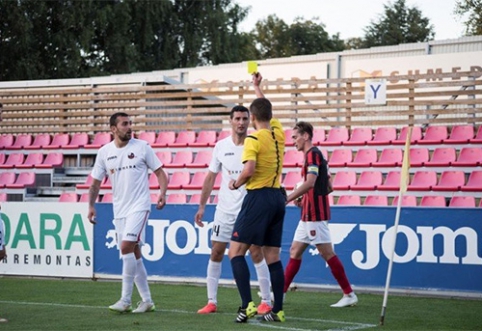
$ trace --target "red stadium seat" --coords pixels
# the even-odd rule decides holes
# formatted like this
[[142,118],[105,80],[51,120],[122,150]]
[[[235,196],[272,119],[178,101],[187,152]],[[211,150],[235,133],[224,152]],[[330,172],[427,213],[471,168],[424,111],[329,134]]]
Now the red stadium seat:
[[388,206],[388,200],[387,196],[369,195],[365,198],[364,204],[362,205],[367,206]]
[[151,131],[147,132],[140,132],[137,136],[138,139],[146,141],[150,145],[152,146],[155,143],[156,139],[156,133]]
[[[79,202],[89,202],[89,193],[82,193],[80,196]],[[99,201],[99,197],[98,195],[95,201],[95,202],[99,202],[100,200]]]
[[420,206],[425,207],[446,207],[446,201],[444,196],[424,196],[421,198],[420,205]]
[[194,142],[189,144],[189,146],[194,147],[203,147],[214,146],[216,142],[217,136],[216,131],[212,130],[208,130],[204,131],[200,131],[197,136],[195,141]]
[[112,136],[110,132],[97,132],[94,136],[94,137],[91,143],[84,146],[84,148],[89,149],[98,149],[108,143],[112,141]]
[[[190,204],[200,204],[201,200],[201,194],[197,193],[192,195],[191,195],[188,202]],[[210,201],[210,198],[209,197],[207,203],[211,202]]]
[[178,193],[176,194],[169,194],[167,197],[166,201],[167,203],[176,204],[183,204],[187,203],[187,198],[186,194],[182,193]]
[[424,166],[429,167],[446,167],[450,166],[452,162],[456,161],[456,153],[455,148],[445,147],[437,147],[439,148],[435,148],[429,161],[425,162],[424,161]]
[[378,190],[387,191],[398,191],[400,188],[400,183],[401,175],[400,171],[391,171],[389,172],[388,172],[383,183],[377,187]]
[[8,150],[20,150],[26,148],[24,147],[29,146],[33,143],[32,142],[33,139],[31,134],[19,134],[21,135],[17,135],[14,143],[10,146],[5,146],[5,149]]
[[156,204],[157,204],[159,195],[156,193],[150,193],[150,197],[151,203]]
[[189,184],[183,186],[184,189],[193,189],[197,190],[202,189],[204,181],[208,173],[208,172],[205,171],[195,172]]
[[329,167],[346,167],[348,163],[352,163],[352,151],[349,149],[334,149],[329,159]]
[[0,153],[0,165],[3,164],[4,164],[4,161],[5,163],[7,156],[6,158],[6,154],[2,153]]
[[368,146],[369,145],[388,145],[397,138],[397,131],[395,127],[380,127],[376,129],[373,139],[371,141],[367,141]]
[[331,128],[325,141],[320,142],[319,145],[322,146],[340,146],[349,139],[349,136],[348,129],[344,127],[340,128]]
[[460,190],[466,192],[482,192],[482,170],[477,170],[471,172],[468,179],[466,184],[461,187]]
[[8,184],[4,187],[9,188],[21,188],[30,187],[35,185],[35,173],[33,172],[23,172],[18,175],[18,176],[16,180],[13,184]]
[[293,132],[294,130],[290,128],[288,129],[284,129],[285,139],[285,146],[294,146],[294,143],[292,138]]
[[370,128],[363,127],[361,128],[354,128],[351,132],[350,138],[346,141],[343,142],[343,145],[352,146],[357,146],[366,145],[368,141],[371,141],[373,137],[372,129]]
[[[404,195],[402,198],[401,206],[417,206],[417,200],[415,196],[412,196]],[[397,196],[395,196],[392,202],[392,206],[397,206],[398,204],[399,197]]]
[[55,134],[52,140],[49,145],[45,146],[42,147],[45,149],[60,149],[69,144],[70,138],[69,134],[65,133],[59,133]]
[[11,153],[13,154],[9,154],[6,160],[3,164],[0,164],[0,169],[10,169],[15,167],[24,163],[25,157],[23,153]]
[[113,200],[113,194],[109,192],[107,193],[105,193],[102,198],[101,202],[104,203],[111,203]]
[[450,199],[449,206],[449,207],[453,207],[470,208],[475,208],[476,206],[475,201],[475,197],[473,196],[454,196]]
[[111,177],[105,177],[103,181],[101,183],[100,188],[103,189],[112,189],[112,184],[110,178]]
[[217,138],[217,141],[219,141],[229,136],[231,136],[231,131],[222,130],[224,131],[220,131]]
[[212,149],[208,149],[206,150],[202,150],[198,151],[192,162],[193,163],[187,163],[186,166],[188,168],[207,168],[209,165],[212,158]]
[[332,184],[334,190],[349,190],[351,186],[356,184],[357,177],[355,171],[338,171],[335,175]]
[[91,185],[93,181],[93,179],[90,174],[86,177],[86,181],[84,183],[80,184],[76,184],[76,189],[86,189],[90,188]]
[[474,138],[474,126],[472,125],[456,125],[458,126],[453,126],[450,135],[447,139],[445,139],[444,143],[449,144],[465,144],[469,142],[470,140]]
[[421,140],[418,141],[418,144],[440,144],[447,139],[448,135],[448,131],[446,126],[428,126],[425,131],[425,133]]
[[350,206],[360,206],[361,204],[361,200],[360,196],[356,195],[341,195],[338,200],[337,205]]
[[0,149],[4,149],[13,145],[15,140],[15,139],[14,135],[10,134],[3,134],[1,135],[0,136]]
[[172,161],[172,155],[170,150],[164,150],[156,152],[156,155],[162,163],[163,165],[164,166],[171,163]]
[[44,157],[42,153],[29,153],[26,158],[22,164],[19,164],[14,167],[19,168],[24,168],[22,169],[29,168],[35,168],[33,167],[37,164],[41,164],[43,161]]
[[378,160],[371,165],[374,167],[396,167],[402,165],[403,157],[403,150],[399,148],[386,148],[384,149],[383,149],[380,155]]
[[284,186],[286,190],[293,190],[296,184],[299,182],[303,181],[303,179],[300,171],[288,171],[285,176],[283,180],[283,186]]
[[348,163],[347,164],[348,167],[370,167],[372,163],[376,162],[378,157],[378,153],[376,149],[372,148],[374,149],[359,149],[355,155],[355,156],[352,162]]
[[176,138],[176,133],[173,131],[162,131],[160,132],[159,132],[155,141],[151,146],[154,147],[165,147],[170,146],[175,142]]
[[420,167],[424,166],[425,162],[429,162],[429,152],[428,148],[410,148],[409,156],[410,164],[411,167]]
[[190,146],[190,144],[195,142],[196,138],[196,132],[192,131],[182,131],[178,133],[178,134],[175,141],[168,146],[171,147],[185,147]]
[[288,168],[295,167],[303,166],[304,156],[303,152],[300,152],[294,149],[289,149],[291,150],[286,150],[285,153],[283,161],[283,167],[290,167]]
[[46,157],[43,161],[43,162],[39,164],[35,164],[35,168],[53,168],[62,167],[64,158],[63,153],[53,152],[52,153],[48,153]]
[[181,150],[177,152],[176,153],[173,158],[171,163],[167,164],[164,165],[165,168],[181,168],[186,167],[187,164],[191,164],[193,160],[193,153],[190,149],[188,150]]
[[482,165],[482,148],[478,147],[463,147],[460,152],[458,157],[457,160],[451,163],[452,166],[462,166],[473,167]]
[[[403,127],[400,131],[400,133],[397,139],[393,141],[392,140],[392,144],[397,145],[404,145],[406,142],[409,127]],[[422,137],[422,131],[421,127],[415,126],[413,127],[412,128],[412,132],[410,142],[411,140],[411,144],[414,144],[418,142]]]
[[149,189],[160,189],[159,182],[155,173],[153,171],[151,174],[150,172],[148,179],[149,185]]
[[6,202],[7,200],[7,193],[0,193],[0,202]]
[[222,175],[220,171],[216,176],[214,186],[213,184],[213,189],[220,189],[220,187],[222,180]]
[[34,139],[33,143],[31,145],[27,146],[23,147],[28,150],[32,149],[41,149],[50,144],[51,138],[50,134],[46,133],[41,133],[43,134],[38,134]]
[[441,175],[438,184],[432,187],[432,191],[458,191],[461,187],[465,185],[465,173],[462,171],[443,171]]
[[417,171],[413,176],[412,180],[408,186],[408,190],[411,191],[430,191],[437,183],[437,175],[435,171]]
[[321,128],[314,128],[313,136],[312,141],[313,145],[319,145],[326,139],[325,130]]
[[171,174],[169,179],[167,188],[170,189],[182,189],[184,186],[189,184],[190,180],[190,176],[189,172],[185,171],[179,171],[172,174]]
[[470,143],[477,144],[482,144],[482,125],[480,125],[474,138],[470,139]]
[[352,190],[376,190],[378,186],[382,184],[382,173],[379,171],[362,171],[356,183],[356,184],[350,186],[351,191]]
[[58,201],[61,202],[78,202],[78,195],[74,192],[62,192],[60,196]]
[[4,188],[7,184],[12,184],[15,182],[16,178],[16,174],[13,172],[4,172],[0,173],[0,188]]
[[88,145],[89,137],[87,133],[77,133],[72,136],[72,138],[68,144],[63,146],[63,148],[68,149],[78,149],[84,147],[87,143]]

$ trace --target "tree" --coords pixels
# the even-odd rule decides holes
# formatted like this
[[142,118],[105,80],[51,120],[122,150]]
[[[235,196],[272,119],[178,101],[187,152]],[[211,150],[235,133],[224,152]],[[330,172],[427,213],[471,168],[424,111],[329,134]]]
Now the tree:
[[429,19],[423,16],[420,10],[415,7],[407,8],[405,0],[397,0],[392,4],[384,5],[384,15],[380,17],[377,22],[372,22],[369,26],[365,28],[364,47],[395,45],[405,43],[411,43],[428,41],[433,39],[435,35],[434,28],[430,23]]
[[457,0],[456,3],[455,13],[460,16],[468,14],[468,19],[464,22],[466,27],[466,35],[482,35],[482,0]]

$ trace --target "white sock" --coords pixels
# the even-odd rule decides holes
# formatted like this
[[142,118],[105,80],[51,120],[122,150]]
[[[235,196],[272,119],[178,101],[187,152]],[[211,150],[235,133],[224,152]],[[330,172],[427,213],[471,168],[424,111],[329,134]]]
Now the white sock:
[[211,260],[209,260],[207,268],[207,286],[208,302],[213,302],[211,303],[217,304],[217,294],[219,281],[221,274],[222,269],[221,268],[221,262],[215,262]]
[[136,274],[137,264],[136,259],[134,253],[130,253],[128,254],[122,255],[123,262],[122,277],[122,300],[126,303],[131,303],[132,294],[133,290],[134,280]]
[[146,302],[150,302],[152,301],[149,287],[147,279],[147,272],[143,262],[143,258],[140,258],[136,260],[137,269],[136,270],[136,274],[134,280],[135,284],[142,299],[142,301]]
[[262,261],[258,263],[254,263],[254,264],[256,271],[260,289],[262,301],[270,305],[271,305],[270,282],[270,275],[268,267],[264,258]]

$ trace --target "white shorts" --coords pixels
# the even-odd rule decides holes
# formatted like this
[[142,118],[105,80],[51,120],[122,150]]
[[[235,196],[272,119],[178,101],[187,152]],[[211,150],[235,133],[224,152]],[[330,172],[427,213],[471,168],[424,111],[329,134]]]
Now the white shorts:
[[145,228],[149,215],[149,211],[142,211],[138,212],[135,212],[129,215],[125,218],[120,218],[112,220],[115,228],[117,239],[117,243],[120,250],[121,241],[125,241],[138,242],[141,246],[145,239]]
[[313,245],[328,243],[331,243],[331,237],[328,225],[328,221],[320,221],[308,222],[300,221],[296,229],[293,240],[295,241]]
[[216,210],[214,216],[214,220],[212,229],[211,240],[219,242],[229,243],[231,239],[232,233],[237,216],[235,215],[222,212],[223,211]]

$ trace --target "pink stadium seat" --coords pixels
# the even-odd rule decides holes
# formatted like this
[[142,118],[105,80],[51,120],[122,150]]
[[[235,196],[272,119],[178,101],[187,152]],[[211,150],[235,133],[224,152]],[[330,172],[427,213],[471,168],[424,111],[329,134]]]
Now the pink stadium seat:
[[[197,193],[192,195],[191,195],[189,199],[189,204],[200,204],[201,200],[201,194]],[[210,198],[209,197],[207,203],[209,203],[210,202]]]
[[23,172],[18,175],[18,176],[16,180],[13,184],[8,184],[7,183],[6,188],[23,188],[33,186],[35,183],[35,173],[33,172]]
[[398,191],[400,188],[400,181],[401,175],[400,171],[391,171],[389,172],[388,172],[383,183],[377,187],[378,190],[387,191]]
[[151,203],[156,204],[157,204],[158,199],[159,195],[156,193],[151,193],[150,196]]
[[4,188],[7,184],[12,184],[15,182],[16,178],[16,174],[13,172],[4,172],[0,173],[0,188]]
[[84,183],[80,184],[76,184],[76,189],[89,189],[93,181],[93,179],[90,174],[86,177],[86,181]]
[[350,138],[346,141],[343,142],[343,145],[352,146],[359,146],[366,145],[368,141],[371,141],[373,137],[372,128],[363,127],[361,128],[354,128],[351,132]]
[[359,149],[355,155],[355,156],[352,162],[348,163],[347,164],[348,167],[370,167],[372,163],[376,162],[378,157],[378,153],[376,149],[372,148],[368,148],[370,149]]
[[60,196],[58,201],[61,202],[78,202],[78,195],[74,192],[62,192]]
[[51,138],[50,134],[46,133],[42,133],[44,134],[40,134],[36,135],[32,144],[28,146],[23,147],[28,150],[32,149],[41,149],[50,144],[52,138]]
[[151,174],[150,172],[148,179],[149,185],[149,189],[158,189],[160,188],[158,180],[156,175],[153,171]]
[[446,207],[446,201],[444,196],[424,196],[421,198],[420,205],[420,206],[425,207]]
[[429,167],[446,167],[450,166],[452,162],[456,161],[456,153],[455,148],[447,147],[437,147],[439,148],[435,148],[429,161],[425,162],[424,161],[424,166]]
[[113,200],[113,194],[109,192],[107,193],[105,193],[102,198],[101,202],[104,203],[111,203]]
[[213,189],[220,189],[220,187],[222,180],[222,176],[220,171],[216,176],[214,186],[213,184]]
[[212,130],[207,130],[203,131],[200,131],[197,136],[195,141],[194,142],[189,144],[189,146],[194,147],[203,147],[214,146],[216,141],[217,137],[216,131]]
[[443,171],[441,175],[438,184],[432,187],[432,191],[458,191],[461,187],[465,185],[465,173],[462,171]]
[[474,126],[472,125],[456,125],[458,126],[453,126],[450,135],[447,139],[445,139],[444,143],[449,144],[465,144],[469,142],[470,140],[474,138]]
[[87,143],[88,145],[89,137],[87,133],[75,133],[72,137],[72,138],[68,144],[63,146],[63,148],[68,149],[78,149],[84,147]]
[[[88,202],[89,200],[89,193],[82,193],[80,196],[79,202]],[[99,197],[98,195],[95,202],[99,202],[100,200],[99,201]]]
[[480,125],[474,138],[470,139],[470,143],[475,144],[482,144],[482,125]]
[[[413,207],[417,206],[417,198],[414,196],[412,196],[404,195],[402,198],[401,206],[413,206]],[[397,206],[398,204],[399,197],[397,196],[395,196],[392,202],[392,206]]]
[[164,150],[156,152],[156,155],[162,163],[164,167],[166,164],[170,164],[172,161],[172,155],[170,150]]
[[334,149],[329,159],[329,167],[346,167],[347,164],[352,162],[352,151],[349,149]]
[[151,146],[154,147],[165,147],[170,146],[175,142],[176,138],[176,133],[173,131],[162,131],[158,133],[156,140]]
[[445,140],[447,139],[448,135],[448,130],[446,126],[428,126],[425,131],[425,133],[421,140],[418,141],[418,144],[440,144]]
[[219,141],[229,136],[231,136],[231,131],[222,130],[224,131],[220,131],[217,138],[217,141]]
[[[405,145],[407,137],[408,131],[408,127],[403,127],[400,131],[398,138],[396,140],[392,141],[392,144],[397,145]],[[413,127],[412,128],[412,133],[410,141],[411,141],[411,144],[416,144],[422,137],[422,131],[421,127],[415,126]]]
[[285,139],[285,146],[294,146],[294,143],[292,138],[293,132],[294,130],[290,128],[288,129],[284,129]]
[[45,149],[60,149],[69,144],[70,138],[69,134],[65,133],[59,133],[55,134],[52,140],[49,145],[45,146],[42,147]]
[[340,128],[331,128],[325,141],[320,142],[319,145],[322,146],[339,146],[341,145],[349,139],[349,136],[348,129],[344,127]]
[[10,146],[5,146],[5,149],[8,150],[19,150],[23,149],[27,146],[29,146],[33,143],[32,142],[33,139],[31,134],[19,134],[21,135],[17,135],[17,136],[14,143]]
[[402,165],[403,157],[403,150],[399,148],[387,148],[383,149],[380,155],[378,160],[371,165],[374,167],[395,167],[400,166]]
[[6,202],[7,200],[7,193],[0,193],[0,202]]
[[0,165],[3,164],[4,164],[4,161],[5,163],[7,156],[6,158],[6,154],[2,153],[0,153]]
[[190,146],[190,144],[195,142],[196,136],[196,132],[192,131],[182,131],[180,132],[179,132],[176,138],[175,142],[170,144],[169,147],[185,147]]
[[417,171],[413,176],[412,180],[408,186],[408,190],[411,191],[430,191],[437,183],[437,175],[435,171]]
[[19,165],[24,163],[24,161],[25,157],[23,153],[11,153],[13,154],[9,154],[6,160],[3,164],[0,164],[0,169],[10,169],[15,167]]
[[156,139],[156,133],[152,131],[147,132],[143,131],[145,132],[140,132],[137,136],[138,139],[146,141],[150,145],[152,146],[155,143]]
[[198,151],[192,162],[193,163],[187,163],[186,166],[188,168],[207,168],[212,158],[212,149],[208,149],[206,150],[202,150]]
[[478,147],[463,147],[460,152],[458,157],[457,160],[451,163],[452,166],[464,166],[473,167],[482,165],[482,148]]
[[304,155],[303,153],[298,151],[294,149],[289,149],[291,150],[286,150],[285,153],[283,161],[283,167],[287,167],[289,168],[294,167],[298,167],[302,165],[303,165]]
[[461,187],[461,191],[468,192],[482,192],[482,170],[476,170],[471,172],[468,179],[466,184]]
[[397,131],[395,127],[380,127],[375,130],[374,136],[372,140],[367,142],[368,145],[388,145],[397,138]]
[[313,137],[312,141],[313,145],[319,145],[326,139],[325,130],[321,128],[314,128]]
[[204,181],[208,173],[208,172],[205,171],[195,172],[189,184],[183,186],[184,189],[189,189],[189,190],[193,189],[197,190],[202,189]]
[[170,176],[167,189],[182,189],[184,186],[189,184],[190,180],[190,176],[189,172],[185,171],[178,171],[180,172],[175,172],[172,174]]
[[218,195],[214,195],[213,199],[212,197],[212,202],[210,203],[214,204],[217,204],[218,202]]
[[56,152],[51,152],[53,153],[48,153],[46,157],[43,161],[43,162],[39,164],[35,164],[35,168],[53,168],[62,167],[63,165],[63,161],[64,157],[62,153]]
[[342,206],[340,205],[347,206],[360,206],[361,204],[361,199],[359,195],[341,195],[338,200],[337,205]]
[[357,177],[355,171],[338,171],[335,175],[332,184],[334,190],[349,190],[351,186],[356,184]]
[[382,184],[382,173],[379,171],[362,171],[358,179],[356,184],[350,186],[351,191],[352,190],[376,190],[378,186]]
[[166,201],[167,203],[176,204],[183,204],[187,203],[187,198],[186,194],[182,193],[176,193],[178,194],[173,193],[175,194],[169,194]]
[[100,188],[103,189],[112,189],[112,184],[110,178],[111,177],[106,176],[102,182],[101,183]]
[[303,181],[303,179],[300,171],[288,171],[285,176],[283,180],[283,186],[284,186],[286,190],[293,190],[296,184],[299,182]]
[[33,167],[37,164],[41,164],[43,161],[44,157],[42,153],[29,153],[26,158],[22,164],[19,164],[14,167],[22,169],[31,168],[35,168]]
[[367,206],[388,206],[388,200],[387,196],[369,195],[365,198],[364,204],[362,205]]
[[15,137],[11,134],[4,134],[0,135],[0,149],[4,149],[7,147],[8,147],[12,146],[15,140]]
[[428,148],[410,148],[409,156],[410,164],[411,167],[420,167],[424,166],[425,163],[429,161],[429,152]]
[[450,200],[449,207],[453,207],[470,208],[475,208],[476,206],[475,201],[475,197],[473,196],[453,196]]
[[187,164],[191,164],[193,160],[193,153],[190,149],[188,150],[183,150],[177,151],[173,158],[171,163],[167,164],[164,165],[165,168],[181,168],[186,167]]
[[112,141],[112,136],[110,132],[97,132],[94,136],[94,137],[91,143],[84,146],[84,148],[89,149],[98,149],[108,143]]

